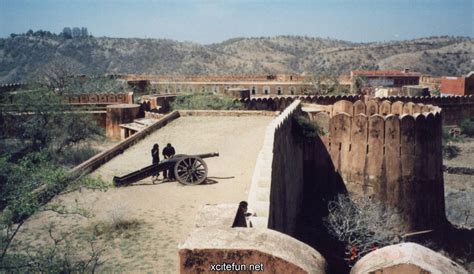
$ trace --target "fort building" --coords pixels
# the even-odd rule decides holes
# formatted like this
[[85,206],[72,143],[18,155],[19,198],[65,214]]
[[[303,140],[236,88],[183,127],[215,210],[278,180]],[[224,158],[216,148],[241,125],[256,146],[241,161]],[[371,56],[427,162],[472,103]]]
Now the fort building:
[[442,94],[457,95],[463,96],[466,95],[474,95],[474,70],[465,76],[454,77],[450,76],[446,76],[441,78],[441,86],[440,84]]

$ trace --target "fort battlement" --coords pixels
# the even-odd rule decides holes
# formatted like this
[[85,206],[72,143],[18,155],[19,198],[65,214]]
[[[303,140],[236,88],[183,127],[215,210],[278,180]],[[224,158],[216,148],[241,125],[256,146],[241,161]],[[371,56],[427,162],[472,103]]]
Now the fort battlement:
[[[354,102],[341,100],[329,105],[316,105],[316,111],[309,111],[310,117],[318,121],[328,134],[309,143],[300,143],[295,136],[295,117],[303,115],[309,106],[296,99],[268,126],[262,150],[258,157],[249,194],[249,203],[258,216],[255,220],[257,227],[268,227],[290,235],[295,235],[295,226],[298,221],[298,214],[306,202],[302,197],[307,197],[312,186],[317,186],[319,193],[326,191],[324,199],[330,199],[331,195],[340,191],[340,184],[344,184],[348,191],[354,195],[363,195],[380,199],[389,205],[399,208],[411,229],[431,229],[445,224],[444,187],[442,168],[441,140],[442,136],[442,117],[441,108],[431,105],[373,100],[365,102],[358,100]],[[291,101],[282,98],[278,100],[283,105]],[[318,209],[325,205],[311,205]],[[326,102],[335,98],[323,98]]]
[[[399,96],[383,98],[376,98],[370,99],[380,103],[386,101],[393,103],[399,101],[403,103],[414,103],[416,109],[416,104],[420,103],[424,104],[437,106],[443,109],[443,123],[446,125],[454,125],[458,124],[463,120],[469,118],[474,117],[474,96],[471,95],[467,96],[452,96],[434,97],[416,96],[412,97],[408,96]],[[253,97],[249,99],[241,100],[241,101],[247,109],[256,110],[283,110],[288,106],[296,99],[300,100],[305,103],[311,103],[323,105],[331,105],[342,100],[349,101],[354,103],[358,100],[364,100],[363,96],[355,95],[348,95],[326,96],[314,95],[312,96],[297,96]],[[404,107],[407,108],[411,108],[411,104]],[[385,105],[383,109],[387,109]],[[398,109],[396,105],[394,109]]]
[[374,197],[400,209],[413,229],[432,228],[445,223],[444,194],[444,188],[442,168],[442,127],[441,108],[432,105],[418,104],[411,102],[370,100],[366,102],[358,101],[354,103],[343,100],[331,105],[325,106],[319,111],[310,112],[312,119],[318,121],[328,133],[323,139],[325,145],[330,155],[336,171],[342,176],[347,188],[352,194]]
[[128,93],[89,93],[74,95],[64,95],[66,101],[71,104],[133,104],[133,92]]

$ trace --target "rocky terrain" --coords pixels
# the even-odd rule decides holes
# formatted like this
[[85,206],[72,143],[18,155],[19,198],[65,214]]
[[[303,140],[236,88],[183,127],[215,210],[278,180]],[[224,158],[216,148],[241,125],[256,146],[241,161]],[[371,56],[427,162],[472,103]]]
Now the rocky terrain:
[[5,83],[28,80],[30,76],[55,60],[65,60],[77,68],[78,73],[88,74],[119,73],[148,74],[244,74],[267,73],[299,73],[314,74],[324,72],[342,74],[358,68],[375,69],[399,69],[406,68],[426,74],[439,75],[462,75],[473,69],[474,39],[467,37],[430,37],[411,40],[369,43],[356,43],[330,39],[296,36],[287,36],[248,38],[235,38],[220,43],[205,45],[161,39],[152,39],[89,37],[66,38],[58,35],[45,35],[22,34],[0,39],[0,83]]

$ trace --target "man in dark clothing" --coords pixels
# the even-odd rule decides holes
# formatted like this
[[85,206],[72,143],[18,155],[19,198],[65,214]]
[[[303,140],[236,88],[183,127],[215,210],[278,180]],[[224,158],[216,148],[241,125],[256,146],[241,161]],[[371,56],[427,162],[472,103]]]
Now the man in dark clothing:
[[[235,217],[233,222],[232,227],[248,227],[247,222],[247,217],[251,216],[252,214],[247,212],[248,208],[248,203],[245,201],[241,201],[239,204],[239,206]],[[252,227],[252,225],[253,224],[249,223],[249,226]]]
[[[152,159],[152,163],[154,164],[159,163],[160,159],[159,152],[159,146],[158,144],[154,144],[152,149],[151,151]],[[159,176],[159,172],[157,172],[155,176],[156,176],[157,179]]]
[[[175,150],[173,146],[169,143],[168,143],[166,147],[163,149],[162,153],[165,159],[169,159],[173,157],[175,154]],[[173,168],[168,169],[170,170],[166,170],[162,173],[164,174],[164,178],[167,179],[174,180],[174,172]]]

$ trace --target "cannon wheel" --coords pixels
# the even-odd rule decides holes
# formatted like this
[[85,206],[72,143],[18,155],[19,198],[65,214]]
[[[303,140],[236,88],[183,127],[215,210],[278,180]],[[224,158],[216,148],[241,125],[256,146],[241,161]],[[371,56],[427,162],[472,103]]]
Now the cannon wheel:
[[187,157],[182,159],[175,164],[174,170],[175,178],[181,183],[187,185],[197,185],[203,182],[207,178],[207,174],[208,170],[207,166],[203,159],[196,157],[190,156],[192,157]]

